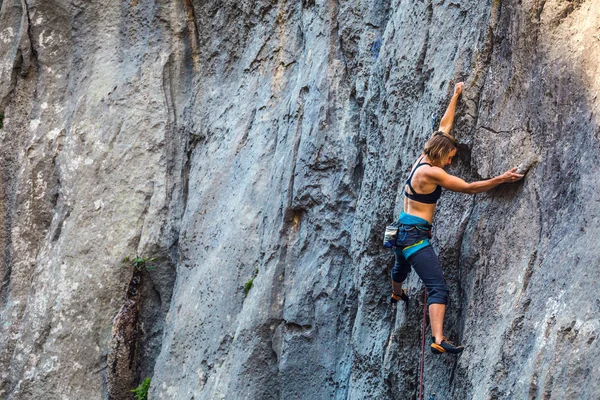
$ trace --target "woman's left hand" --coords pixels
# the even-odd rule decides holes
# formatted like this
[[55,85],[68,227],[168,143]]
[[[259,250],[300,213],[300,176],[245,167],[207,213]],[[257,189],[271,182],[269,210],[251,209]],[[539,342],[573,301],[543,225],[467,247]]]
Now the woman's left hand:
[[516,167],[515,167],[501,175],[501,177],[505,183],[515,182],[523,178],[524,176],[525,175],[519,174],[516,173],[516,172],[518,168]]

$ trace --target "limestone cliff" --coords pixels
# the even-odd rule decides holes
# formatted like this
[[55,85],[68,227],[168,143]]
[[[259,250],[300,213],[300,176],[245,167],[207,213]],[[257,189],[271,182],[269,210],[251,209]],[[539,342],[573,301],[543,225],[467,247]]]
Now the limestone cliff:
[[[388,304],[391,254],[381,247],[382,230],[401,211],[401,183],[431,130],[431,115],[443,113],[455,81],[466,81],[453,133],[460,142],[458,158],[448,171],[470,181],[491,177],[526,160],[534,162],[524,181],[474,196],[445,192],[436,211],[434,241],[451,288],[446,331],[467,346],[461,357],[425,355],[424,395],[437,394],[436,399],[590,399],[600,397],[600,299],[597,288],[600,275],[600,179],[597,172],[600,161],[600,3],[596,0],[336,0],[178,1],[150,0],[0,0],[0,399],[127,399],[127,386],[152,376],[151,399],[411,399],[418,395],[423,287],[414,273],[408,279],[410,306]],[[125,256],[157,257],[155,269],[138,271],[120,263]],[[127,360],[127,377],[118,382],[114,360]],[[128,287],[138,281],[133,308]],[[247,295],[243,286],[254,277]]]

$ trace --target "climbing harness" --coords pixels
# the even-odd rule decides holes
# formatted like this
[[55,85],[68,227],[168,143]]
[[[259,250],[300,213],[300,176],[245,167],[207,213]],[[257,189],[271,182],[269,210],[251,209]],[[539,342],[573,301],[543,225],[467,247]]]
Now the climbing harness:
[[424,311],[423,315],[422,338],[422,348],[420,366],[420,372],[419,395],[419,400],[423,400],[423,382],[424,364],[425,342],[426,319],[427,315],[427,292],[425,287],[424,290]]
[[402,229],[407,232],[412,230],[415,229],[426,232],[430,235],[433,227],[432,225],[413,225],[401,224]]
[[[402,224],[398,221],[386,226],[384,234],[383,245],[387,248],[394,248],[397,246],[398,234],[401,229],[404,234],[400,242],[403,242],[406,238],[408,232],[415,229],[425,232],[427,232],[428,237],[431,239],[432,235],[431,231],[432,229],[431,225],[428,226],[424,225],[412,225]],[[404,247],[403,251],[419,245],[423,244],[425,239],[420,241],[409,246]]]
[[[413,244],[414,245],[406,246],[403,250],[403,251],[420,245],[424,243],[425,241],[425,239],[424,239],[422,240],[421,240]],[[406,237],[406,234],[405,235]]]

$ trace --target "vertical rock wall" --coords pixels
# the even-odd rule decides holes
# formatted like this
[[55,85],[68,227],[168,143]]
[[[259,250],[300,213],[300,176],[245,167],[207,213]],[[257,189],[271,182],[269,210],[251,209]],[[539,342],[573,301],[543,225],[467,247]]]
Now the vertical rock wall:
[[[159,266],[144,277],[147,286],[140,289],[146,301],[141,312],[137,374],[152,375],[152,363],[144,365],[143,360],[154,360],[161,344],[162,328],[175,277],[178,231],[184,204],[182,198],[186,140],[175,122],[182,111],[172,105],[187,96],[186,77],[192,74],[191,63],[184,62],[186,25],[183,7],[118,2],[30,1],[2,1],[1,22],[2,112],[5,116],[2,132],[2,231],[3,255],[1,269],[0,397],[14,399],[63,398],[106,398],[108,341],[115,316],[123,304],[133,269],[120,263],[125,256],[153,254]],[[177,84],[168,77],[177,68]]]
[[[594,398],[599,396],[596,342],[600,331],[598,220],[599,105],[600,5],[595,0],[411,1],[155,1],[1,0],[0,5],[0,114],[4,114],[1,142],[0,399],[73,398],[127,398],[127,384],[152,376],[151,398],[174,399],[368,398],[399,399],[416,397],[421,343],[422,287],[414,273],[407,278],[411,305],[388,305],[391,254],[380,247],[381,230],[401,212],[401,183],[431,130],[431,114],[442,115],[455,81],[466,81],[453,132],[461,144],[456,162],[448,171],[471,181],[491,177],[527,159],[535,162],[524,181],[474,196],[445,192],[436,213],[434,242],[452,290],[446,332],[468,346],[460,358],[425,355],[425,394],[437,393],[438,398]],[[153,270],[142,270],[135,317],[122,314],[133,270],[122,258],[135,255],[157,258]],[[107,362],[131,355],[127,380]],[[128,328],[127,346],[115,346],[110,331]]]

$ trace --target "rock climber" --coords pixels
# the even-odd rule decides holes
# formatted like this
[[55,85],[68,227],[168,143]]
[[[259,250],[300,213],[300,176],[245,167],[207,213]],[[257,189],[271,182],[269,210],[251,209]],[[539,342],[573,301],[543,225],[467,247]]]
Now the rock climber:
[[412,266],[425,285],[428,293],[428,306],[432,335],[431,351],[436,354],[446,353],[460,353],[465,348],[452,342],[444,336],[443,326],[449,289],[446,284],[438,257],[429,242],[435,208],[443,188],[457,192],[473,194],[487,191],[503,183],[518,181],[524,176],[516,173],[517,168],[513,168],[503,174],[491,179],[469,183],[446,172],[444,168],[450,165],[457,151],[457,143],[450,133],[454,120],[456,105],[463,88],[463,82],[456,84],[452,98],[440,122],[439,128],[426,143],[422,153],[414,165],[404,187],[405,194],[403,211],[399,220],[400,225],[395,248],[395,264],[392,270],[392,303],[400,300],[407,301],[408,297],[402,285]]

